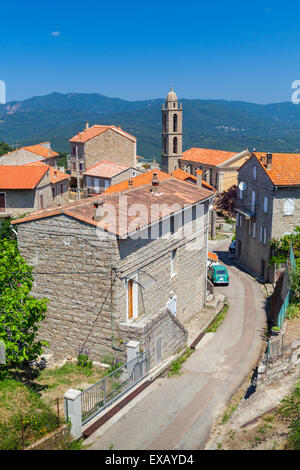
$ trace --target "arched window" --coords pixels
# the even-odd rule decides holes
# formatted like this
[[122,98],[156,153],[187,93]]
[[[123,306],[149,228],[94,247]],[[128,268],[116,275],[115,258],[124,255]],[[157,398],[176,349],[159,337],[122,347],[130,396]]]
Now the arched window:
[[177,120],[178,122],[177,114],[174,114],[173,119],[173,132],[177,132]]
[[166,132],[166,115],[164,112],[163,117],[163,131]]
[[177,154],[177,137],[174,137],[173,142],[173,153],[176,154]]

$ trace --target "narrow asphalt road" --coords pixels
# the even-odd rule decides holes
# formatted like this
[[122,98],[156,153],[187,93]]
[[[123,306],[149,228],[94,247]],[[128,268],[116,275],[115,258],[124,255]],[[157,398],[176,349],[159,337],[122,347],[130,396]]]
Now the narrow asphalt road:
[[221,261],[228,266],[231,284],[227,287],[217,287],[216,289],[226,295],[230,307],[225,319],[215,334],[210,335],[209,340],[203,342],[183,365],[183,373],[175,377],[158,379],[152,384],[134,407],[102,433],[101,428],[87,439],[87,443],[93,443],[89,449],[107,449],[112,448],[118,450],[163,449],[167,450],[176,449],[194,450],[203,448],[209,436],[212,425],[220,416],[228,401],[241,384],[251,373],[256,364],[263,342],[264,329],[266,324],[265,301],[260,285],[248,275],[232,264],[227,254],[228,241],[211,242],[209,249],[217,252]]

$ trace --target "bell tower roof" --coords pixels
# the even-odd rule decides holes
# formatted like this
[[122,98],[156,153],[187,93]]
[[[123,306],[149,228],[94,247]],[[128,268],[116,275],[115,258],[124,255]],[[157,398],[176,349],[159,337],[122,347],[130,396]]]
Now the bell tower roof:
[[168,94],[166,100],[166,102],[177,102],[178,100],[176,93],[172,90],[174,89],[172,87],[171,90]]

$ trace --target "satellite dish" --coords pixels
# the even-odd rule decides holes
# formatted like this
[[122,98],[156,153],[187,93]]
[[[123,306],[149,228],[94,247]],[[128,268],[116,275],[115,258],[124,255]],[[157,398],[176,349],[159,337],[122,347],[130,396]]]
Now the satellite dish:
[[239,189],[242,191],[246,190],[247,185],[245,181],[244,183],[243,181],[239,183]]

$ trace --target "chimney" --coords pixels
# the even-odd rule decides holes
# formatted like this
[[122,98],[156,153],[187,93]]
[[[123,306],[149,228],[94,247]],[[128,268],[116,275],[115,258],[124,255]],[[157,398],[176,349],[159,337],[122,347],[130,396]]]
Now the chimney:
[[202,170],[198,170],[196,171],[197,183],[196,181],[197,186],[202,187]]
[[89,123],[87,120],[85,123],[85,130],[88,130],[89,128]]
[[54,170],[54,176],[57,177],[57,170]]
[[99,203],[95,202],[94,205],[94,209],[93,213],[94,211],[93,220],[94,220],[98,222],[102,219],[102,216],[99,214],[98,209],[100,205]]
[[268,153],[266,156],[266,169],[268,169],[268,170],[272,168],[272,153]]
[[157,176],[157,173],[155,172],[154,171],[152,181],[152,185],[151,192],[155,194],[158,194],[159,190],[159,180]]
[[265,155],[261,156],[261,161],[262,165],[266,167],[267,161],[267,157],[268,156]]

